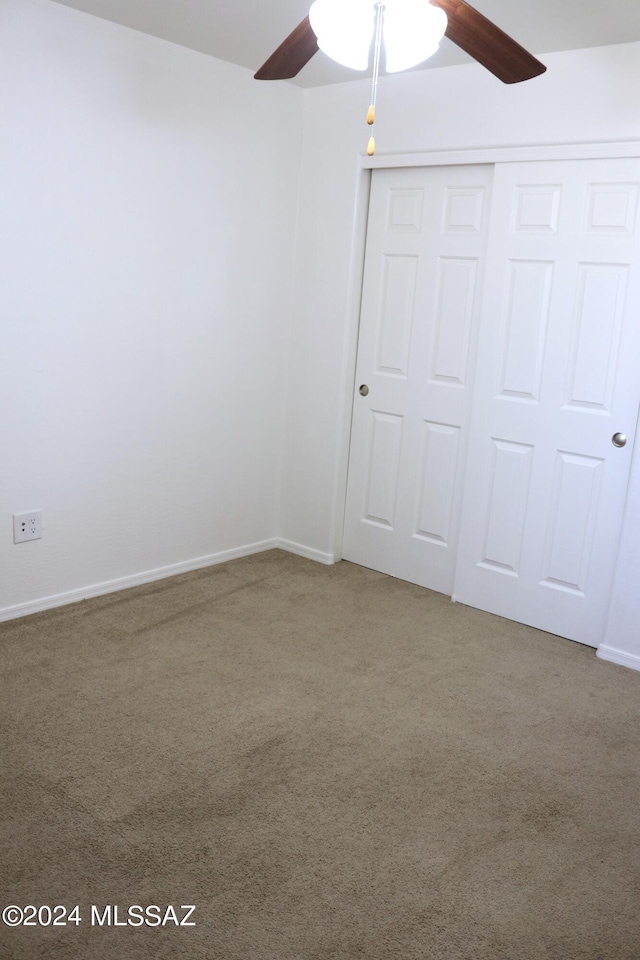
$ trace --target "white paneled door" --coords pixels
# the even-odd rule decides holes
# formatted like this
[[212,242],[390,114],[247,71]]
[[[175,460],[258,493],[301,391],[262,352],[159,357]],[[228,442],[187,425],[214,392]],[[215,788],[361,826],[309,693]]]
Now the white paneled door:
[[492,167],[488,166],[449,167],[375,171],[372,180],[343,546],[343,558],[449,594],[453,588],[477,330],[491,191]]
[[483,304],[461,528],[454,592],[457,600],[596,647],[602,638],[620,536],[640,395],[640,161],[623,159],[499,164],[495,169]]

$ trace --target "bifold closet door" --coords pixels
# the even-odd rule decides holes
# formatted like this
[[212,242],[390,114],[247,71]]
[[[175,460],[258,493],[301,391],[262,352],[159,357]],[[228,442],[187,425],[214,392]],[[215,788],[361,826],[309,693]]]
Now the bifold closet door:
[[602,638],[618,548],[640,398],[640,161],[623,159],[499,164],[495,170],[469,447],[454,593],[459,601],[596,647]]
[[351,441],[343,550],[343,558],[445,593],[452,593],[459,525],[463,476],[471,402],[471,375],[473,371],[493,169],[489,166],[448,167],[373,171],[372,179]]

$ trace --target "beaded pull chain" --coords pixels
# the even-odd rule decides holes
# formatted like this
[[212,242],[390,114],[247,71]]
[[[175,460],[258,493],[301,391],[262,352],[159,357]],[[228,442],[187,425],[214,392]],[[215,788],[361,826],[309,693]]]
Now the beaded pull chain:
[[[367,124],[372,127],[375,121],[376,115],[376,107],[381,48],[383,20],[383,14],[384,2],[377,2],[376,7],[375,40],[372,91],[371,103],[367,113]],[[371,136],[368,143],[367,152],[368,156],[373,156],[375,153],[375,138]]]

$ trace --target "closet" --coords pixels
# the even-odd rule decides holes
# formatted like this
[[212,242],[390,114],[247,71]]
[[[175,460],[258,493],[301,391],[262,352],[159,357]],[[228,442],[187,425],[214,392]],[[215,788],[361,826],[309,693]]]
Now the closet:
[[640,397],[640,253],[638,212],[640,160],[625,158],[511,162],[374,170],[372,176],[348,476],[343,551],[344,558],[453,596],[460,601],[596,647],[601,639],[618,548]]

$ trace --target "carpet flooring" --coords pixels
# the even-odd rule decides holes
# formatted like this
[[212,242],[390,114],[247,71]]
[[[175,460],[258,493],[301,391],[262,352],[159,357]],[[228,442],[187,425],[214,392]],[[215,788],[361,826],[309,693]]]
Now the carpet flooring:
[[454,603],[440,595],[345,562],[330,568],[274,551],[0,625],[1,835],[0,907],[61,906],[50,925],[46,908],[32,919],[45,925],[0,926],[1,960],[441,960],[637,960],[640,955],[640,675],[596,659],[593,650]]

